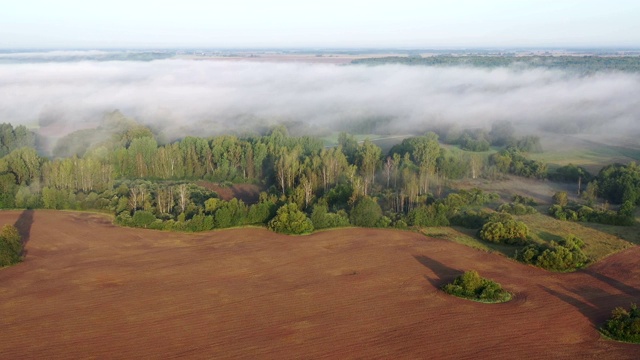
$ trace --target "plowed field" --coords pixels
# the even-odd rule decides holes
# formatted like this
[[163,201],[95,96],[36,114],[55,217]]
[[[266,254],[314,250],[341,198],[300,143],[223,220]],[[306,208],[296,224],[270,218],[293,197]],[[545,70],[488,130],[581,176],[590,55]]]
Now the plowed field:
[[[615,306],[627,306],[640,298],[640,247],[635,247],[610,257],[584,271],[568,274],[555,274],[444,240],[426,238],[416,233],[367,229],[347,229],[323,232],[301,237],[282,236],[262,229],[238,229],[195,234],[181,234],[114,227],[109,218],[94,214],[46,211],[24,212],[0,212],[0,224],[17,222],[26,239],[27,257],[23,263],[0,270],[0,359],[115,358],[264,358],[281,359],[304,358],[546,359],[551,358],[638,359],[640,346],[601,339],[596,329]],[[437,288],[467,269],[475,269],[515,293],[515,301],[490,306],[445,295]]]

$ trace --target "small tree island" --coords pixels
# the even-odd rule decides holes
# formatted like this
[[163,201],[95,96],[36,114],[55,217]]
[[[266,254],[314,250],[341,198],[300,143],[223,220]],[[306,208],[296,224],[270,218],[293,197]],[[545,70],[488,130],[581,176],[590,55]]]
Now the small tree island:
[[442,290],[451,295],[475,301],[486,303],[500,303],[509,301],[512,297],[512,294],[502,289],[501,285],[491,280],[483,278],[474,270],[470,270],[459,276],[451,283],[447,284],[442,287]]
[[600,329],[602,334],[611,339],[620,341],[640,344],[640,311],[636,304],[632,304],[629,310],[621,307],[616,307],[612,312],[611,317]]

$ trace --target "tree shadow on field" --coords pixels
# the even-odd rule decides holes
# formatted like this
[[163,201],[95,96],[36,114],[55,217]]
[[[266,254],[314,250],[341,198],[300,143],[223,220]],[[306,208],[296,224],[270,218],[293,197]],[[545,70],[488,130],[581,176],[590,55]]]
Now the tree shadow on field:
[[590,276],[604,283],[609,285],[614,288],[629,296],[637,298],[640,297],[640,290],[634,287],[628,285],[620,281],[599,273],[590,269],[586,269],[581,271],[581,272]]
[[14,224],[20,235],[22,241],[23,251],[22,255],[25,256],[27,255],[26,246],[30,238],[30,232],[33,221],[34,211],[30,209],[23,211]]
[[554,242],[559,242],[563,240],[564,238],[561,236],[547,232],[548,231],[541,231],[537,233],[539,237],[543,240],[547,242],[556,241]]
[[613,309],[618,306],[628,306],[633,299],[632,298],[622,297],[616,294],[611,294],[600,288],[595,286],[579,286],[573,290],[563,286],[564,290],[572,294],[571,295],[553,290],[541,285],[543,290],[568,304],[572,305],[590,321],[594,328],[600,327],[609,317]]
[[424,266],[431,270],[436,276],[436,278],[429,277],[427,274],[425,277],[434,287],[439,288],[446,284],[451,282],[458,276],[463,273],[461,270],[452,268],[445,265],[438,261],[423,255],[414,255],[415,259]]
[[590,320],[590,321],[594,327],[599,326],[594,318],[597,313],[597,309],[588,303],[583,301],[576,297],[563,293],[553,290],[542,285],[539,285],[544,291],[553,296],[572,306]]

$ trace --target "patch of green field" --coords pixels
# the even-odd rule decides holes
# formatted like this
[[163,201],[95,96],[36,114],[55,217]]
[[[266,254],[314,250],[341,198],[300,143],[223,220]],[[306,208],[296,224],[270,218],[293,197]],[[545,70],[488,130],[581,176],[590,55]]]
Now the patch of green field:
[[[530,230],[530,237],[533,242],[543,244],[553,241],[557,242],[570,234],[577,236],[585,242],[584,252],[593,263],[613,254],[633,246],[635,244],[640,245],[640,223],[629,227],[565,221],[558,220],[544,214],[539,213],[530,215],[518,216],[517,219],[525,222]],[[441,238],[480,250],[489,252],[498,253],[508,257],[514,257],[516,251],[522,247],[518,246],[495,244],[483,241],[476,237],[477,230],[454,227],[430,227],[419,229],[419,232],[428,237]]]
[[593,143],[588,146],[576,148],[558,149],[546,149],[541,153],[533,153],[528,155],[531,159],[547,163],[551,169],[570,164],[578,165],[587,168],[590,172],[597,173],[599,169],[606,165],[618,162],[623,163],[640,160],[640,150],[632,148]]
[[551,241],[557,241],[571,234],[581,238],[585,243],[584,252],[594,263],[608,256],[640,243],[640,225],[636,225],[629,227],[565,221],[558,220],[544,214],[539,213],[529,215],[519,216],[518,219],[525,222],[529,228],[532,240],[539,243],[547,243]]
[[475,237],[477,230],[473,229],[467,229],[456,227],[430,227],[426,228],[422,228],[418,231],[426,236],[436,238],[440,238],[455,242],[469,247],[488,252],[498,253],[508,257],[512,257],[518,247],[489,243],[481,240]]

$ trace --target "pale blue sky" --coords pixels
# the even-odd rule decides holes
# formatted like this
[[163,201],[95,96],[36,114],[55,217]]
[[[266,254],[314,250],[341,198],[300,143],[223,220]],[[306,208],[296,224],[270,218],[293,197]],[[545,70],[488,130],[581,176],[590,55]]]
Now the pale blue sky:
[[0,12],[0,48],[29,48],[180,47],[399,47],[437,48],[466,47],[640,47],[640,0],[634,0],[524,0],[451,0],[429,1],[325,0],[312,2],[281,0],[225,0],[221,1],[173,0],[140,1],[134,0],[87,1],[83,0],[6,0]]

